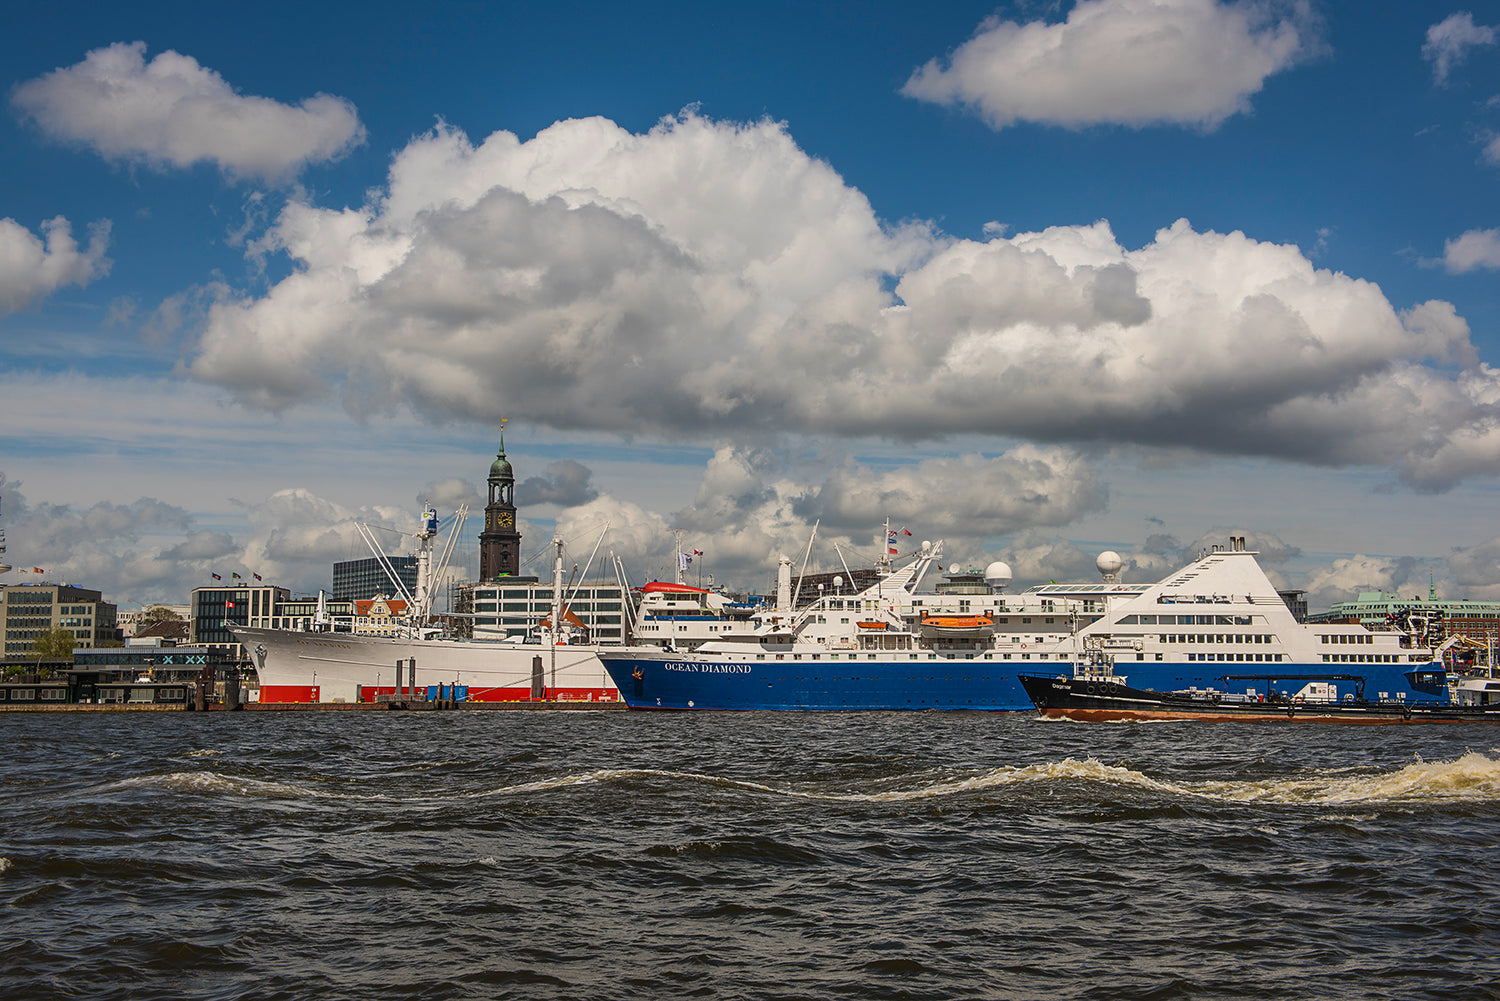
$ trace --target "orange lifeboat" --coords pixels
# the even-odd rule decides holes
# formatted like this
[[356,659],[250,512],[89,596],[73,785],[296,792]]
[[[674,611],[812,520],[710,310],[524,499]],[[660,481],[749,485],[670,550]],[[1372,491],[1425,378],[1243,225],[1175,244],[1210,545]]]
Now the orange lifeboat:
[[976,639],[987,638],[994,633],[993,619],[986,615],[976,615],[932,616],[924,617],[921,622],[921,632],[924,637],[935,638],[969,638]]

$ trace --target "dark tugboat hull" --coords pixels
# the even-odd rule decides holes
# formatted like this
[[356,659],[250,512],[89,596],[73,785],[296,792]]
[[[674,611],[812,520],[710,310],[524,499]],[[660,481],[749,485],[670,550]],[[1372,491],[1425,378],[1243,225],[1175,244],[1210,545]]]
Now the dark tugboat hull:
[[1093,722],[1129,720],[1181,720],[1271,722],[1313,722],[1363,725],[1384,724],[1483,722],[1500,723],[1500,706],[1463,706],[1429,702],[1355,700],[1327,702],[1283,698],[1271,701],[1238,701],[1211,693],[1164,692],[1131,688],[1118,682],[1022,674],[1019,679],[1035,707],[1045,716]]

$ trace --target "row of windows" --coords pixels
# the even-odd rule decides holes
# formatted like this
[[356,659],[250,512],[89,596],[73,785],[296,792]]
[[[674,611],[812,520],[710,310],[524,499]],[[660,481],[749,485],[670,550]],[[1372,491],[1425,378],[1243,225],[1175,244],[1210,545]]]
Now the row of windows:
[[1266,634],[1165,634],[1162,640],[1167,643],[1190,644],[1267,644],[1273,642],[1273,636]]
[[1189,653],[1185,656],[1189,662],[1222,662],[1226,661],[1235,662],[1282,662],[1284,658],[1282,654],[1262,654],[1239,651],[1226,653]]
[[[523,627],[538,624],[538,619],[528,616],[502,615],[500,616],[476,616],[475,621],[490,624],[498,623],[510,626],[519,626]],[[623,618],[617,614],[601,614],[591,613],[578,616],[587,624],[619,624]]]
[[1373,634],[1334,634],[1330,635],[1319,635],[1319,640],[1326,644],[1365,644],[1372,643],[1374,639]]
[[52,592],[18,591],[10,590],[5,593],[6,600],[12,604],[43,604],[50,605],[54,602]]
[[[549,603],[553,593],[549,586],[542,588],[476,588],[473,595],[476,600],[515,600]],[[580,588],[575,591],[567,589],[564,593],[569,600],[611,599],[619,601],[622,595],[619,586],[593,588]]]
[[1124,616],[1118,621],[1117,625],[1251,625],[1256,616],[1247,615],[1202,614],[1190,615],[1165,615],[1141,614]]
[[[1016,654],[1012,653],[997,654],[987,653],[981,655],[971,652],[961,654],[955,653],[940,654],[930,652],[925,654],[925,659],[930,661],[939,659],[990,660],[1009,661],[1015,659],[1030,660],[1034,657],[1039,660],[1050,660],[1052,655],[1044,653],[1035,654],[1027,653]],[[888,659],[889,655],[885,653],[847,654],[829,653],[826,658],[832,661],[843,659],[848,661]],[[810,654],[805,657],[816,662],[825,655],[819,654]],[[1068,654],[1058,653],[1055,659],[1059,661],[1069,660]],[[791,654],[791,660],[798,661],[805,659],[803,654]],[[787,654],[775,654],[774,659],[780,662],[787,659]],[[767,660],[767,654],[756,654],[754,659],[761,661]],[[923,659],[921,655],[905,658],[909,660]],[[1154,658],[1159,661],[1163,658],[1158,653]],[[1144,655],[1139,655],[1139,659],[1144,659]],[[749,659],[740,656],[739,660]]]
[[[6,637],[8,641],[27,640],[33,640],[39,638],[46,629],[44,628],[18,629],[11,628],[7,630]],[[6,649],[10,648],[9,642]]]
[[14,689],[8,690],[0,689],[0,701],[10,701],[65,701],[67,696],[66,689],[60,688],[46,688],[42,689]]
[[[1391,654],[1322,654],[1322,661],[1326,663],[1339,662],[1376,663],[1401,663],[1401,655]],[[1426,660],[1426,658],[1411,657],[1412,660]]]

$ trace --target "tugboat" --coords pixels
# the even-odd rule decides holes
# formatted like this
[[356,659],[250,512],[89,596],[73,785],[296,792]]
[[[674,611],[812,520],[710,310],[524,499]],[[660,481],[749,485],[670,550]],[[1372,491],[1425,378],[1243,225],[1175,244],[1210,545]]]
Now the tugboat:
[[[1263,721],[1367,724],[1483,722],[1500,723],[1500,681],[1494,682],[1494,691],[1475,686],[1474,697],[1452,704],[1385,698],[1365,699],[1363,676],[1343,674],[1241,674],[1220,676],[1226,691],[1194,689],[1166,692],[1129,687],[1126,677],[1109,674],[1092,678],[1023,674],[1018,677],[1037,710],[1044,716],[1090,722],[1132,720]],[[1248,682],[1264,685],[1264,693],[1251,688],[1233,693],[1227,691],[1228,682]],[[1354,693],[1338,698],[1335,683],[1354,682]],[[1294,694],[1275,686],[1288,682],[1303,684]]]

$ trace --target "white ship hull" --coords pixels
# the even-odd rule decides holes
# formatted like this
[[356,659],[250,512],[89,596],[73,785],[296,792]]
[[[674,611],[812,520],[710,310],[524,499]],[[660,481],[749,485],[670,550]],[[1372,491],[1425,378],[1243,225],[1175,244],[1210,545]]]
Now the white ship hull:
[[[531,701],[539,694],[544,701],[618,701],[619,695],[597,654],[599,647],[399,638],[328,632],[311,632],[233,627],[259,676],[261,702],[370,702],[396,692],[397,664],[416,660],[415,685],[425,690],[431,684],[467,686],[469,698],[476,701]],[[403,681],[410,687],[412,678],[403,671]]]

